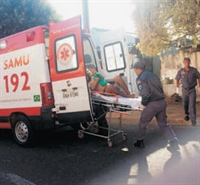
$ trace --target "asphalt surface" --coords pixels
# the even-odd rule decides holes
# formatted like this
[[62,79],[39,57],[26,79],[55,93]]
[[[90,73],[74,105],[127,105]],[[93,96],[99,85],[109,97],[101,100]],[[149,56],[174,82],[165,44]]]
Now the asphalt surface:
[[134,143],[137,130],[137,126],[132,124],[130,120],[123,122],[124,129],[128,134],[128,139],[125,143],[121,141],[121,136],[114,137],[114,148],[108,148],[106,140],[86,135],[83,139],[79,139],[76,132],[72,130],[60,131],[48,133],[43,133],[38,136],[38,142],[32,148],[24,148],[17,146],[13,139],[11,131],[7,130],[0,130],[0,184],[3,185],[162,185],[200,185],[200,127],[184,126],[179,125],[173,127],[179,139],[180,148],[180,152],[169,152],[166,148],[166,140],[159,131],[156,125],[152,124],[148,127],[148,131],[145,141],[145,149],[140,149],[134,148],[133,143]]

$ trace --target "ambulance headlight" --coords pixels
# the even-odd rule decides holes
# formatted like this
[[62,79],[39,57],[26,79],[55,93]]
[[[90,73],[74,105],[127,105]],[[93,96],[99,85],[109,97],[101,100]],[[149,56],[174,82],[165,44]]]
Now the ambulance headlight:
[[6,40],[2,40],[4,41],[0,41],[0,48],[1,50],[6,49],[7,45],[7,44]]

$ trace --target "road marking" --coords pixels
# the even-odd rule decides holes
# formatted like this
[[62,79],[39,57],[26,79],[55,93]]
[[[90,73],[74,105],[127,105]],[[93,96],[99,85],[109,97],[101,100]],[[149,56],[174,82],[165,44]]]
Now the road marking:
[[127,185],[132,185],[137,183],[138,169],[138,164],[137,163],[131,166],[128,180]]
[[15,174],[10,173],[5,175],[10,179],[10,181],[16,185],[37,185],[33,183]]

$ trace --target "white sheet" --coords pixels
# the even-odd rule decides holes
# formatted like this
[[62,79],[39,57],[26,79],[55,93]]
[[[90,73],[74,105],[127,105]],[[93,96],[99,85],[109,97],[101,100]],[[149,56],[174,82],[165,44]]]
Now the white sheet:
[[135,98],[128,98],[120,96],[116,96],[118,97],[118,101],[117,102],[117,98],[113,96],[106,96],[96,93],[95,92],[95,96],[103,98],[103,99],[108,101],[112,103],[118,103],[123,105],[127,105],[131,107],[131,108],[135,110],[139,110],[144,109],[144,107],[141,103],[141,97]]

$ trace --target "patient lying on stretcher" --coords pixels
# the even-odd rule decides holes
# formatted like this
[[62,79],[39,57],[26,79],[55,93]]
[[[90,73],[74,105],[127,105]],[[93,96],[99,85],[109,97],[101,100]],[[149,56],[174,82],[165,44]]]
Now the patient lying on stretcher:
[[[131,94],[122,78],[120,76],[116,76],[111,83],[113,83],[111,84],[105,81],[103,76],[96,71],[96,67],[92,64],[90,64],[86,66],[87,68],[87,72],[90,77],[90,81],[89,82],[91,90],[101,92],[106,92],[111,93],[125,97],[130,98],[135,98],[135,95],[133,94]],[[114,85],[113,84],[116,84],[124,90],[122,91],[121,91]]]

